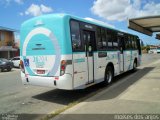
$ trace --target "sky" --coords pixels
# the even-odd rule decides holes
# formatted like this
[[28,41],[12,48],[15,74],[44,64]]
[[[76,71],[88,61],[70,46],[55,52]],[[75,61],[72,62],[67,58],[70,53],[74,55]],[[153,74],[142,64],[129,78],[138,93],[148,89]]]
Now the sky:
[[155,45],[160,44],[159,40],[154,39],[155,36],[152,37],[144,35],[140,33],[134,31],[127,28],[127,19],[137,17],[147,16],[154,15],[160,15],[160,1],[158,0],[0,0],[0,26],[11,28],[13,29],[20,30],[20,27],[23,22],[33,17],[34,17],[45,14],[64,13],[70,14],[73,15],[90,20],[100,22],[108,25],[120,30],[135,34],[139,36],[142,41],[146,44],[153,44]]

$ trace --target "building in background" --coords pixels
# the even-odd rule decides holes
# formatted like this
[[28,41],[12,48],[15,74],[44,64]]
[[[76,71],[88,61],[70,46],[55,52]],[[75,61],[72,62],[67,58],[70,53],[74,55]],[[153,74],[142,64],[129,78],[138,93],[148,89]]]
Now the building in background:
[[150,45],[150,48],[149,53],[158,54],[160,53],[160,45],[155,46],[157,45]]
[[20,48],[19,50],[20,46],[20,43],[19,34],[17,39],[17,37],[15,37],[15,41],[14,48],[18,50],[14,53],[14,55],[15,57],[20,55]]
[[20,55],[18,53],[18,49],[19,48],[15,47],[15,41],[16,43],[15,38],[15,34],[17,31],[13,29],[8,28],[0,26],[0,58],[7,58],[7,59],[11,58],[15,56],[16,56]]

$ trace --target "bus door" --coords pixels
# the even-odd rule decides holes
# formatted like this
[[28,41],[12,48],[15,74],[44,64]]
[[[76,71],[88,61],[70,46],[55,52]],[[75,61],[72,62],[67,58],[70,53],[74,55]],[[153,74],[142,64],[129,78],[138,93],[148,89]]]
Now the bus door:
[[125,56],[124,51],[124,36],[118,36],[119,47],[120,53],[118,59],[119,63],[120,73],[124,72],[124,54]]
[[84,30],[83,33],[83,38],[85,45],[85,58],[87,62],[86,63],[87,67],[88,71],[87,69],[88,77],[87,75],[88,81],[88,83],[90,83],[94,82],[94,58],[93,53],[94,49],[95,37],[95,32]]

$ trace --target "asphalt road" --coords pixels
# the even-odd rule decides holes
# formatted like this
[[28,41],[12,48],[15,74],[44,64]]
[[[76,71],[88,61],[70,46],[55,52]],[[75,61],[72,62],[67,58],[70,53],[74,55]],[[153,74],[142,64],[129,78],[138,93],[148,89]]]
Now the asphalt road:
[[[84,90],[68,91],[55,89],[53,88],[49,88],[33,86],[26,86],[22,85],[20,75],[20,70],[18,69],[14,69],[10,72],[4,72],[0,73],[0,114],[6,113],[11,114],[22,114],[20,113],[27,114],[38,114],[36,115],[44,114],[42,115],[47,114],[62,108],[68,105],[69,104],[89,96],[93,95],[102,90],[107,89],[107,87],[103,87],[100,85],[96,85],[91,87]],[[160,58],[160,55],[156,55],[152,54],[148,55],[149,54],[145,54],[144,56],[143,54],[142,61],[143,61],[142,65],[146,65],[151,63],[154,62]],[[131,75],[130,71],[129,73],[122,75],[116,79],[120,80],[130,76]],[[115,83],[112,84],[116,84],[116,81]]]

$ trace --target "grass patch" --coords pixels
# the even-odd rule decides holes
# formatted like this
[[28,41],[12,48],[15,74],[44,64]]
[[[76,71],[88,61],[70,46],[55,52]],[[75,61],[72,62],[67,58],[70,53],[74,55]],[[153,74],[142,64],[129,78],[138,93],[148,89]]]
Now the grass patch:
[[56,116],[68,109],[78,104],[79,102],[80,104],[80,101],[76,101],[74,102],[67,105],[67,106],[57,110],[53,112],[41,119],[42,120],[48,120],[55,117]]

